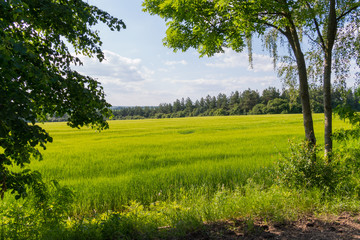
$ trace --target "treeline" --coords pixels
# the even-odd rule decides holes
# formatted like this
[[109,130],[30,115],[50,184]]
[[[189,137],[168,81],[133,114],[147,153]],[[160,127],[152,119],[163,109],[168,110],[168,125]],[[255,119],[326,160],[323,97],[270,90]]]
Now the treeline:
[[[236,115],[259,114],[272,114],[301,113],[302,109],[299,97],[293,97],[294,94],[290,94],[290,91],[286,89],[282,91],[273,87],[269,87],[260,93],[256,90],[249,89],[242,92],[236,91],[229,96],[225,94],[221,93],[216,96],[207,96],[193,102],[189,97],[175,100],[173,103],[162,103],[157,107],[118,107],[113,109],[114,119],[132,119],[155,118],[174,118],[196,116],[217,116]],[[359,97],[351,90],[343,91],[333,90],[333,100],[332,104],[334,108],[345,101],[355,110],[360,111]],[[324,111],[323,104],[323,92],[321,88],[316,88],[311,90],[311,99],[312,109],[314,113],[321,113]]]

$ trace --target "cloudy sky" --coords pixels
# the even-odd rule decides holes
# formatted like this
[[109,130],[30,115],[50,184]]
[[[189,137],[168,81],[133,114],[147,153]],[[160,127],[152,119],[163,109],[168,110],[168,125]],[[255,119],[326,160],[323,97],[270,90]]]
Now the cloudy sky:
[[247,53],[236,53],[230,50],[210,58],[206,57],[200,58],[198,53],[194,49],[184,53],[180,52],[175,53],[170,49],[163,46],[162,41],[165,35],[166,28],[164,20],[157,16],[152,16],[142,11],[141,0],[88,0],[89,3],[97,6],[124,21],[127,28],[118,32],[112,32],[103,25],[99,25],[95,28],[100,31],[106,60],[100,63],[93,59],[82,58],[84,66],[76,69],[80,72],[98,79],[102,84],[106,93],[108,102],[115,106],[155,106],[161,103],[171,103],[177,99],[189,97],[194,101],[209,94],[212,96],[221,93],[229,94],[234,91],[242,91],[249,88],[261,91],[269,86],[282,87],[275,73],[270,59],[261,47],[255,49],[253,70],[249,68]]

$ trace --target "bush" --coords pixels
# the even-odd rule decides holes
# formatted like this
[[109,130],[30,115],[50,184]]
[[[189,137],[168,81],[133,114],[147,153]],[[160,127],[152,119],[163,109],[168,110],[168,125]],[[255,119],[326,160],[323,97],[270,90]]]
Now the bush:
[[2,224],[0,224],[1,230],[0,235],[0,239],[54,239],[63,233],[65,229],[63,225],[64,221],[70,213],[74,197],[73,193],[69,188],[60,186],[55,180],[50,184],[39,184],[38,187],[33,188],[28,197],[28,198],[20,202],[18,200],[6,208],[0,210],[0,216],[2,216]]
[[[356,184],[351,179],[353,178],[352,173],[353,169],[349,164],[349,157],[345,158],[344,154],[334,153],[330,162],[323,155],[318,146],[313,146],[307,142],[304,142],[297,144],[290,142],[290,153],[287,157],[283,155],[281,160],[277,162],[276,167],[277,179],[279,183],[290,188],[302,189],[309,189],[316,188],[321,190],[325,194],[339,194],[346,189],[341,186],[347,186]],[[346,194],[350,194],[348,190]]]
[[250,110],[250,114],[258,115],[259,114],[265,114],[267,110],[265,105],[261,103],[256,105],[255,105],[251,111]]

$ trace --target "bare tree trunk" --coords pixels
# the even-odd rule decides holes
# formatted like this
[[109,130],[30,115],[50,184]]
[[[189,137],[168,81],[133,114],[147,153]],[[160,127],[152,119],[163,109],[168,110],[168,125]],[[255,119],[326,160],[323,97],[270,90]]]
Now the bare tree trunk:
[[332,117],[331,94],[331,76],[332,68],[331,70],[332,64],[332,51],[334,44],[337,32],[336,4],[335,0],[330,0],[330,7],[328,23],[324,53],[325,58],[324,61],[324,77],[323,81],[324,99],[324,109],[325,127],[324,131],[325,149],[325,156],[328,157],[328,161],[331,161],[331,154],[333,145],[332,140]]
[[300,95],[302,107],[303,121],[305,132],[306,139],[314,146],[316,145],[316,139],[314,131],[312,115],[311,109],[309,89],[307,73],[306,65],[304,55],[301,49],[300,41],[294,24],[292,28],[288,27],[285,34],[291,46],[295,56],[298,69]]
[[301,102],[302,106],[303,122],[305,130],[305,134],[306,138],[312,145],[316,145],[316,140],[314,131],[312,115],[311,108],[309,90],[308,81],[305,60],[303,55],[300,51],[300,56],[296,56],[299,75],[299,86]]
[[325,123],[324,134],[325,152],[325,156],[327,156],[329,161],[330,159],[330,155],[332,151],[332,116],[331,95],[331,65],[332,61],[331,54],[325,54],[324,69],[324,73],[323,86],[324,96],[323,100],[324,104],[324,115]]

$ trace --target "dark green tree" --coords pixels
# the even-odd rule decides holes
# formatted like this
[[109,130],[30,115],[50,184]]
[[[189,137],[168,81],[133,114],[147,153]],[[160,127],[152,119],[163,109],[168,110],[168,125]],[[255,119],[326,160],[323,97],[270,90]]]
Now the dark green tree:
[[224,94],[220,93],[219,95],[218,93],[217,100],[217,108],[220,108],[224,110],[228,110],[229,105],[227,96],[225,95],[227,94]]
[[192,111],[194,107],[193,104],[192,100],[188,97],[187,96],[185,103],[185,110],[187,114],[190,114]]
[[268,87],[268,88],[263,90],[261,98],[261,102],[264,104],[266,104],[271,100],[275,99],[276,98],[280,98],[280,94],[279,90],[274,87]]
[[184,96],[181,100],[180,104],[181,108],[181,110],[185,110],[186,105],[185,107],[185,101]]
[[267,108],[265,104],[259,103],[260,104],[256,104],[253,108],[250,113],[253,114],[257,115],[260,114],[266,114],[267,112]]
[[287,113],[288,113],[289,109],[289,104],[287,100],[279,98],[277,98],[270,100],[267,104],[266,109],[266,113],[272,114]]
[[176,99],[174,103],[173,104],[173,112],[175,113],[182,110],[181,104],[179,99]]
[[199,105],[200,109],[200,113],[204,113],[206,110],[206,103],[203,97],[200,99]]
[[[91,126],[98,129],[104,129],[108,127],[105,118],[111,116],[110,106],[105,100],[105,95],[99,82],[88,76],[84,76],[71,69],[71,65],[82,65],[81,61],[70,53],[68,46],[72,46],[76,53],[103,60],[104,55],[100,47],[102,43],[97,32],[90,28],[98,23],[103,22],[112,30],[119,30],[126,27],[123,22],[94,6],[80,0],[19,0],[7,1],[1,0],[0,5],[0,193],[2,198],[7,189],[16,194],[16,198],[25,197],[27,186],[31,186],[39,182],[41,178],[39,173],[24,169],[31,159],[41,159],[40,147],[45,149],[45,145],[53,140],[48,134],[36,121],[44,121],[50,116],[61,116],[68,115],[68,125],[74,127]],[[13,171],[10,167],[15,165],[19,166],[23,171]]]
[[240,93],[238,91],[234,91],[236,92],[231,93],[229,100],[230,107],[232,107],[240,103]]
[[254,90],[249,89],[242,92],[241,96],[241,100],[240,105],[242,109],[244,114],[247,114],[256,104],[260,102],[260,97],[258,92]]
[[213,109],[211,108],[215,106],[212,106],[212,97],[209,95],[207,95],[205,99],[206,109],[207,111]]
[[315,86],[310,89],[311,103],[311,105],[313,112],[318,113],[322,113],[324,112],[323,97],[323,89],[320,87]]

